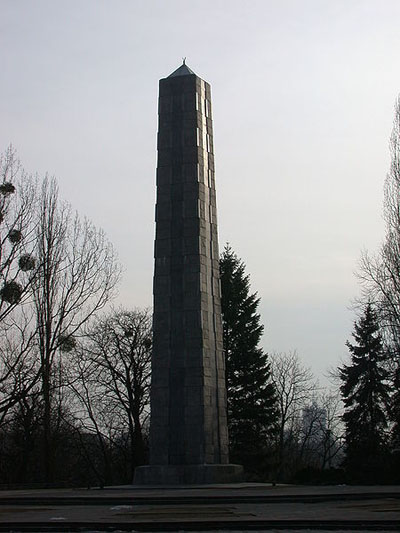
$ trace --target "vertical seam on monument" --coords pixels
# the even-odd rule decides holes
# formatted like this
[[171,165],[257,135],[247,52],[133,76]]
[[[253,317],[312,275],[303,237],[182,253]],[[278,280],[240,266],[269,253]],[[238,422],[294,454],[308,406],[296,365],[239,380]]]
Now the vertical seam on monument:
[[205,83],[205,93],[204,104],[206,141],[207,159],[207,184],[209,192],[209,220],[210,242],[210,251],[211,273],[210,277],[213,314],[212,320],[214,344],[215,385],[215,397],[217,417],[216,423],[217,437],[215,444],[217,449],[214,452],[214,459],[221,460],[221,438],[220,417],[221,415],[219,387],[220,371],[218,361],[219,356],[217,339],[216,316],[216,309],[215,300],[216,296],[214,289],[214,282],[215,278],[214,269],[214,259],[219,260],[214,255],[214,245],[217,245],[217,241],[214,243],[213,226],[213,216],[212,195],[213,189],[209,179],[210,169],[210,156],[212,149],[211,134],[207,120],[208,117],[212,121],[211,110],[211,102],[208,103],[206,87]]
[[[216,396],[215,401],[216,401],[217,419],[217,435],[218,439],[217,443],[217,454],[213,453],[221,460],[221,453],[220,430],[220,413],[219,390],[218,384],[219,380],[218,358],[217,339],[216,322],[215,311],[215,303],[214,296],[215,298],[214,287],[214,275],[213,268],[211,268],[211,290],[213,305],[213,309],[214,313],[212,323],[213,323],[214,343],[214,353],[215,375]],[[211,204],[209,205],[210,227],[210,251],[211,265],[213,261],[213,238],[211,226],[211,210]]]

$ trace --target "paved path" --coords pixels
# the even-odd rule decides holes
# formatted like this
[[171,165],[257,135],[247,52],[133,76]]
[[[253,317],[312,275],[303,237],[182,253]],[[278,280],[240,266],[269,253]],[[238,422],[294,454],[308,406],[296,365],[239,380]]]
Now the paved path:
[[400,530],[400,487],[394,486],[353,487],[345,486],[324,487],[286,486],[275,487],[265,484],[240,484],[200,487],[171,487],[167,488],[119,487],[87,490],[79,489],[0,491],[0,531],[119,531],[217,531],[227,529],[234,531],[309,531],[328,530],[345,531],[350,530],[367,531]]

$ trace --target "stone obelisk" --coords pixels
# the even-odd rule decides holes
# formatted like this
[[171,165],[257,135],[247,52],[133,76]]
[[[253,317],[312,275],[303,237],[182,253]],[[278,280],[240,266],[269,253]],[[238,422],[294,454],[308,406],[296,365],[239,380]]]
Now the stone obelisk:
[[159,84],[159,114],[154,289],[153,343],[150,433],[150,465],[136,468],[134,483],[157,484],[188,484],[226,482],[238,480],[241,474],[241,467],[229,464],[226,401],[225,369],[222,339],[217,222],[212,119],[210,85],[192,72],[185,63]]

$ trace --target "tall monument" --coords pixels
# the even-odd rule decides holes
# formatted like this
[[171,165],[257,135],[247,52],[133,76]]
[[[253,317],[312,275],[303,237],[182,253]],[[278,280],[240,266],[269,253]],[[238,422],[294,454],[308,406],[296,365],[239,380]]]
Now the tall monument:
[[156,484],[229,482],[239,479],[242,467],[229,464],[228,449],[225,370],[222,337],[219,272],[219,265],[212,118],[210,85],[194,74],[185,62],[159,84],[159,111],[154,296],[152,379],[151,388],[150,465],[136,468],[134,483]]

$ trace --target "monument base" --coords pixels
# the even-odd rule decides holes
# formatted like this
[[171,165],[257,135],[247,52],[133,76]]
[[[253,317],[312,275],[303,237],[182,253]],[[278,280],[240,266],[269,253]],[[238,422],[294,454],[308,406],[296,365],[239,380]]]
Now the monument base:
[[143,485],[176,485],[180,484],[185,485],[232,483],[243,481],[243,466],[232,464],[201,464],[199,465],[149,465],[137,467],[134,474],[134,484]]

